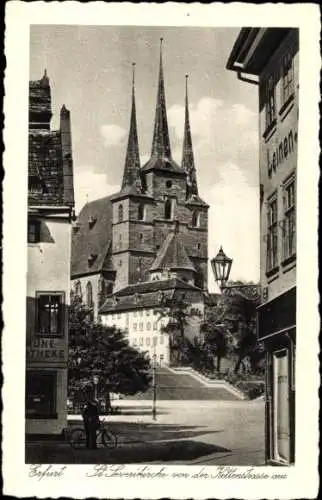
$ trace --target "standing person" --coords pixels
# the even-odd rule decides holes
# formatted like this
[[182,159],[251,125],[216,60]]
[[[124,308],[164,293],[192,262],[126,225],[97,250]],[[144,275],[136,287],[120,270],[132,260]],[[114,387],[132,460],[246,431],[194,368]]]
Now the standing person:
[[87,448],[93,449],[97,449],[96,436],[96,432],[100,425],[99,415],[97,405],[95,401],[89,401],[84,409],[83,414],[84,427],[86,434],[86,444]]

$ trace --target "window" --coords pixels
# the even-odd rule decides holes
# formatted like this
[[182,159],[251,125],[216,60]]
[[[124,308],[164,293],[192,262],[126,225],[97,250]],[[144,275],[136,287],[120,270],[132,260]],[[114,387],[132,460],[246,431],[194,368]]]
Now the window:
[[28,223],[28,243],[38,243],[40,240],[40,221],[34,220],[29,220]]
[[118,244],[119,249],[122,249],[122,234],[119,234],[119,246]]
[[157,322],[154,322],[153,325],[153,330],[157,330]]
[[26,392],[25,396],[26,408],[25,407],[26,414],[26,418],[57,418],[56,409],[56,372],[44,371],[26,371],[26,384],[25,388]]
[[143,311],[141,308],[139,311],[139,316],[142,317],[143,315]]
[[265,127],[266,129],[270,127],[273,123],[276,117],[276,110],[275,89],[274,80],[273,75],[269,76],[265,84]]
[[151,324],[149,321],[147,324],[147,330],[150,331],[151,329]]
[[164,335],[161,334],[160,339],[160,345],[164,344]]
[[193,211],[192,216],[192,226],[195,227],[199,227],[200,225],[200,214],[197,210]]
[[278,264],[278,257],[277,253],[278,247],[277,219],[277,195],[276,195],[268,201],[267,222],[267,272],[274,270]]
[[144,341],[143,337],[140,337],[139,340],[139,345],[142,346],[143,346],[143,339]]
[[285,260],[292,256],[296,254],[296,223],[295,216],[295,179],[293,175],[292,177],[283,187],[283,209],[284,213],[283,232],[283,260]]
[[118,222],[122,222],[123,220],[124,215],[123,212],[123,205],[121,205],[123,204],[119,205],[118,210]]
[[46,336],[63,336],[64,334],[63,312],[64,294],[62,293],[56,293],[52,294],[39,292],[37,294],[37,333]]
[[146,340],[146,345],[149,346],[150,346],[150,337],[147,337]]
[[86,303],[87,307],[92,307],[93,303],[93,299],[92,286],[91,282],[88,282],[86,286]]
[[79,279],[75,284],[75,294],[77,297],[81,297],[82,295],[81,281],[80,283]]
[[172,219],[172,203],[170,199],[168,199],[165,201],[164,210],[164,219],[168,220],[171,219]]
[[137,311],[134,311],[133,315],[135,316],[133,317],[137,317]]
[[133,345],[136,346],[137,344],[137,340],[135,337],[133,340]]
[[145,312],[146,316],[150,316],[150,311],[148,308]]
[[168,189],[172,187],[172,181],[171,180],[167,180],[166,183],[166,188],[168,188]]
[[120,319],[121,317],[121,313],[118,313],[117,315],[117,319]]
[[122,260],[120,260],[119,263],[119,267],[123,266],[122,265]]
[[145,218],[145,205],[142,203],[140,203],[138,207],[138,220],[144,220]]
[[155,335],[153,338],[153,345],[156,346],[157,344],[157,338]]
[[143,240],[143,235],[141,232],[139,235],[139,240],[141,244]]
[[133,331],[137,331],[137,323],[133,323]]
[[284,55],[282,59],[282,104],[286,103],[286,102],[291,96],[294,92],[294,84],[293,65],[293,61],[292,52],[290,48]]
[[160,356],[160,365],[162,365],[164,361],[164,356],[162,353]]
[[142,331],[143,331],[143,324],[141,321],[139,324],[139,330]]

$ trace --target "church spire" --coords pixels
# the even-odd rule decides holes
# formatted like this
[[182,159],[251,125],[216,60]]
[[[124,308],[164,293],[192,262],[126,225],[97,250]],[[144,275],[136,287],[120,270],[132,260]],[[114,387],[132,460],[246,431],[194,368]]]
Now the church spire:
[[193,153],[191,132],[190,125],[189,113],[188,94],[188,75],[186,75],[186,84],[185,107],[185,113],[184,136],[183,144],[182,165],[182,169],[187,172],[188,196],[194,195],[198,195],[197,179]]
[[171,152],[168,128],[167,116],[166,111],[166,106],[164,84],[163,66],[162,59],[162,45],[163,37],[160,40],[160,57],[159,76],[157,100],[155,118],[153,139],[151,156],[154,156],[158,158],[166,158],[171,159]]
[[130,123],[130,127],[124,169],[122,185],[122,189],[127,186],[132,186],[140,177],[140,161],[138,140],[137,129],[136,112],[135,93],[135,62],[132,65],[132,105]]

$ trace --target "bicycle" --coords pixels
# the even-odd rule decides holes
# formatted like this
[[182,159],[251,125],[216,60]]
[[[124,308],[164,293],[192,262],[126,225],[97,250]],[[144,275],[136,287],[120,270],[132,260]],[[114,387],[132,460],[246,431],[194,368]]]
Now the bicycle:
[[[109,429],[105,428],[102,424],[97,431],[97,446],[102,445],[109,449],[115,449],[117,446],[117,437],[115,433]],[[69,439],[71,447],[75,449],[82,448],[86,447],[86,433],[84,429],[80,427],[78,427],[71,430],[69,434]]]

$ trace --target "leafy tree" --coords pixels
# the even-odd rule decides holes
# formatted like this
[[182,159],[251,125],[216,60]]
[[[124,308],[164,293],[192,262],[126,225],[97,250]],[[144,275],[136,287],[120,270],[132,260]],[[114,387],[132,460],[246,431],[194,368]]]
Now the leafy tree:
[[94,321],[86,308],[78,297],[72,297],[70,310],[69,329],[68,389],[70,397],[82,401],[92,397],[94,392],[93,379],[94,374],[98,378],[97,395],[105,398],[107,409],[109,406],[110,392],[114,392],[126,394],[133,394],[146,391],[150,384],[150,364],[148,359],[145,355],[129,345],[122,331],[114,327],[108,327]]
[[[261,365],[264,355],[264,350],[262,346],[258,344],[256,333],[256,310],[257,302],[247,297],[234,292],[233,287],[230,296],[219,296],[219,304],[218,302],[218,296],[208,308],[205,321],[203,327],[205,334],[205,341],[212,346],[213,351],[217,356],[216,351],[222,357],[236,358],[234,369],[235,373],[239,372],[242,367],[245,372],[245,361],[248,360],[250,364],[251,372],[255,373],[261,370]],[[241,285],[241,282],[236,282],[229,285]],[[226,337],[226,344],[221,338]],[[220,306],[221,301],[225,306]],[[218,367],[218,358],[217,360],[217,369]]]
[[159,322],[164,318],[169,318],[168,323],[162,327],[162,331],[169,334],[170,342],[170,350],[171,362],[181,364],[189,361],[189,347],[190,343],[185,336],[185,330],[188,323],[188,319],[191,315],[188,309],[190,305],[186,300],[184,294],[182,294],[172,299],[165,298],[161,302],[161,306],[155,310],[159,316]]

